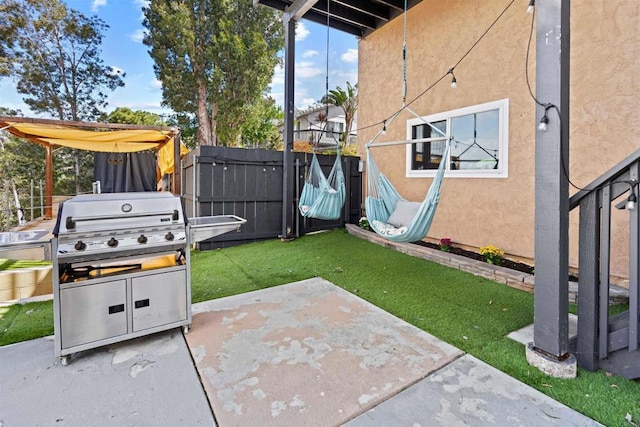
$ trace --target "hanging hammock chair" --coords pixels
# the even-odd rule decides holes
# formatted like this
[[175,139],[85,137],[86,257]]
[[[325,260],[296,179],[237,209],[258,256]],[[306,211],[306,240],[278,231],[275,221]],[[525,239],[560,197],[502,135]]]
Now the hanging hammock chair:
[[[325,176],[321,168],[314,148],[312,159],[298,205],[300,213],[304,217],[325,220],[338,220],[341,216],[346,196],[346,188],[340,152],[341,144],[335,137],[335,133],[331,132],[336,147],[337,155],[333,166],[328,177]],[[327,26],[325,90],[325,98],[328,98],[329,90],[329,32],[330,28],[329,13],[330,2],[327,2]],[[318,145],[327,128],[329,111],[329,104],[325,101],[325,126],[319,136]]]
[[370,150],[370,144],[367,144],[366,149],[368,169],[367,184],[368,189],[365,204],[367,218],[373,230],[384,238],[397,242],[412,242],[421,240],[426,236],[433,220],[440,197],[440,192],[445,171],[449,150],[449,141],[447,140],[437,171],[426,196],[422,202],[410,202],[401,197],[389,180],[379,169],[374,160]]
[[303,188],[298,205],[301,216],[306,217],[327,220],[335,220],[340,218],[343,208],[346,196],[346,191],[345,180],[343,172],[340,151],[338,148],[336,159],[328,177],[325,177],[314,150],[311,162]]

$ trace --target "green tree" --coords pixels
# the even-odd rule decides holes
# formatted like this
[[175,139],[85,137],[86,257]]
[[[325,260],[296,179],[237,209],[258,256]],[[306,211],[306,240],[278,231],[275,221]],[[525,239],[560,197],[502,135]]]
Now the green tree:
[[[0,211],[0,228],[4,228],[8,222],[12,225],[18,224],[18,206],[24,208],[24,215],[27,220],[32,214],[29,210],[30,204],[31,182],[37,189],[44,178],[44,168],[36,165],[44,165],[45,157],[45,150],[43,146],[11,135],[4,130],[0,135],[0,186],[2,193],[0,204],[4,206]],[[19,111],[4,108],[0,106],[0,115],[7,116],[16,116],[20,115]],[[40,216],[43,212],[33,212],[34,217]],[[34,202],[35,206],[40,206],[40,202],[37,198]],[[34,196],[39,197],[36,189]],[[8,200],[10,205],[5,206]]]
[[[2,36],[12,43],[5,44],[3,53],[11,65],[11,76],[17,80],[17,91],[23,95],[23,101],[35,112],[48,114],[61,120],[95,120],[107,104],[106,100],[108,92],[124,85],[124,73],[105,64],[100,57],[100,47],[107,25],[97,17],[87,17],[57,0],[3,0],[0,20],[11,25],[12,30]],[[56,153],[56,173],[58,177],[53,187],[65,194],[79,193],[90,188],[93,165],[93,154],[76,150],[63,149]]]
[[149,46],[157,78],[163,83],[163,103],[179,113],[195,115],[198,123],[197,140],[200,145],[236,145],[242,140],[241,122],[251,114],[251,108],[257,105],[273,74],[273,70],[279,59],[276,53],[284,47],[283,28],[276,12],[270,8],[260,7],[254,8],[251,0],[240,0],[232,2],[221,0],[151,0],[149,6],[143,9],[145,17],[143,24],[148,31],[143,42]]
[[14,1],[6,1],[0,2],[0,77],[9,75],[12,68],[12,62],[9,57],[9,52],[13,47],[15,43],[16,32],[18,28],[24,25],[24,19],[21,19],[19,12],[18,14],[19,5]]
[[195,149],[198,145],[197,137],[198,125],[197,119],[194,115],[185,113],[174,113],[166,119],[167,121],[167,125],[179,128],[181,133],[181,142],[190,149]]
[[350,133],[358,106],[357,91],[357,84],[353,85],[346,81],[347,91],[338,86],[334,90],[330,90],[326,98],[328,103],[342,108],[345,114],[345,130],[344,139],[345,143],[348,143],[348,137]]
[[276,149],[282,141],[282,136],[279,131],[277,126],[284,118],[284,113],[281,107],[277,106],[274,99],[270,97],[262,97],[253,107],[249,109],[249,113],[242,122],[241,130],[242,138],[242,145],[246,147],[262,147],[270,149]]
[[100,47],[103,37],[102,33],[109,27],[97,17],[88,18],[76,10],[68,8],[57,0],[5,0],[7,5],[3,13],[3,20],[12,24],[15,31],[12,44],[5,46],[5,53],[14,66],[11,75],[17,79],[17,91],[24,95],[23,101],[35,112],[49,114],[61,120],[94,120],[105,106],[108,92],[124,85],[123,78],[125,74],[105,65],[100,56]]
[[114,123],[138,125],[159,126],[165,126],[166,124],[161,116],[157,114],[140,110],[135,110],[135,111],[125,107],[119,107],[112,111],[111,113],[101,116],[100,121],[105,121],[109,123]]

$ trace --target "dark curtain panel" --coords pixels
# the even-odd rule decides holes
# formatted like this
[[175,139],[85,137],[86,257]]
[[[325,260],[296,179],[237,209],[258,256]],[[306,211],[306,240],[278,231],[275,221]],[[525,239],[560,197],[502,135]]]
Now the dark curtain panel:
[[156,156],[155,152],[145,151],[146,152],[126,153],[106,153],[98,152],[94,153],[94,181],[100,181],[101,185],[101,191],[105,193],[128,192],[156,191]]

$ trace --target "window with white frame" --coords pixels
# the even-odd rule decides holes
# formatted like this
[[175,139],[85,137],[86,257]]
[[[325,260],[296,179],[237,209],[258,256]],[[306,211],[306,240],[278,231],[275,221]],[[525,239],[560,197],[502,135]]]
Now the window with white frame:
[[506,178],[508,173],[508,99],[501,100],[413,119],[407,121],[407,139],[419,141],[407,145],[407,177],[432,177],[439,165],[448,140],[450,144],[450,153],[446,160],[447,176],[468,178],[477,177]]

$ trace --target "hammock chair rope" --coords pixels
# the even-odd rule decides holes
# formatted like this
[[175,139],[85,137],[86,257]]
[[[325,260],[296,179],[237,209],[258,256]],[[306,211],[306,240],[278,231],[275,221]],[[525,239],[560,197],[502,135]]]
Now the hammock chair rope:
[[[336,147],[337,155],[332,168],[328,176],[324,176],[314,148],[311,162],[299,201],[298,206],[301,215],[305,217],[326,220],[335,220],[340,219],[346,197],[346,188],[341,156],[341,143],[335,139],[335,132],[331,131]],[[329,56],[329,19],[330,13],[328,1],[327,6],[327,40],[325,88],[325,124],[318,140],[318,145],[327,130],[329,106],[328,102]]]
[[[383,123],[383,128],[365,145],[368,168],[367,177],[367,196],[365,200],[366,214],[370,225],[376,233],[387,239],[398,242],[411,242],[423,239],[427,234],[433,220],[440,197],[440,193],[450,150],[450,140],[446,134],[409,108],[406,103],[407,87],[407,0],[404,1],[404,28],[402,53],[403,61],[402,108]],[[443,140],[445,144],[437,171],[425,198],[422,202],[410,202],[403,198],[385,175],[381,172],[376,163],[370,149],[374,147],[427,142],[431,143]],[[386,127],[392,123],[405,109],[430,127],[432,131],[440,136],[433,138],[425,138],[414,140],[383,142],[375,142],[378,138],[386,133]]]

